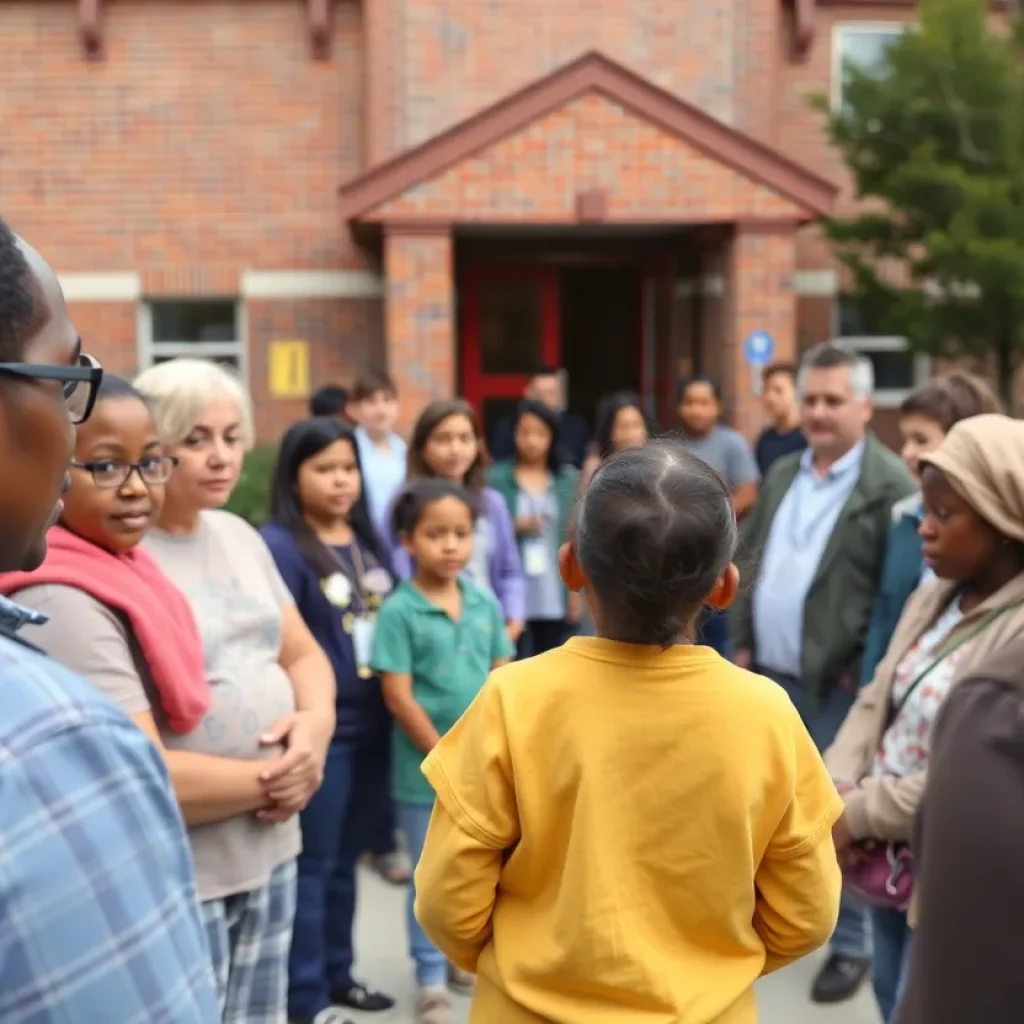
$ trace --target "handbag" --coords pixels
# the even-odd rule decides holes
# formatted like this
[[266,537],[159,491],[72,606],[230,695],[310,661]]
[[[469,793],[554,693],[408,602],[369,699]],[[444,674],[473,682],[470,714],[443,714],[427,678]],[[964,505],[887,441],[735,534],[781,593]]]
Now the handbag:
[[[854,855],[843,869],[843,887],[860,901],[868,906],[905,912],[911,903],[914,875],[914,858],[909,843],[867,839],[855,843],[852,849]],[[1019,602],[993,610],[972,630],[941,650],[938,654],[911,682],[898,704],[892,706],[883,731],[883,736],[901,714],[918,685],[940,664],[962,645],[979,634],[1005,612],[1019,606]]]

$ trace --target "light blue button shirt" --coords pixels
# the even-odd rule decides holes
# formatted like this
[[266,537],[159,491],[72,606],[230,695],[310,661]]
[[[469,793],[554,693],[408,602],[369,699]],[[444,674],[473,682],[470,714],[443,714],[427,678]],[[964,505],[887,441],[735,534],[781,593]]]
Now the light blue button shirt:
[[800,677],[802,660],[804,604],[825,549],[841,511],[859,479],[864,447],[862,442],[833,464],[823,478],[814,471],[810,448],[802,454],[799,471],[780,504],[769,531],[753,596],[753,626],[757,664],[781,674]]
[[386,453],[378,447],[362,427],[357,427],[355,432],[362,472],[362,482],[371,520],[383,537],[390,537],[390,526],[387,522],[393,500],[403,484],[406,474],[407,444],[399,435],[392,433],[390,437],[389,449]]

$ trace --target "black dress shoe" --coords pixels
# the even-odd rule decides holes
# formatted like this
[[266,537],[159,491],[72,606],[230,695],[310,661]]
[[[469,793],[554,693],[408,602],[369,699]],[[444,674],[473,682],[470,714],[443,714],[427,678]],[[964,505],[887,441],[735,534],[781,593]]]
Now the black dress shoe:
[[346,989],[331,991],[331,1000],[334,1005],[370,1013],[387,1011],[395,1005],[395,1000],[385,994],[368,989],[365,985],[353,982]]
[[832,954],[819,972],[813,984],[811,996],[814,1003],[827,1004],[843,1002],[853,997],[871,970],[871,959],[855,958]]

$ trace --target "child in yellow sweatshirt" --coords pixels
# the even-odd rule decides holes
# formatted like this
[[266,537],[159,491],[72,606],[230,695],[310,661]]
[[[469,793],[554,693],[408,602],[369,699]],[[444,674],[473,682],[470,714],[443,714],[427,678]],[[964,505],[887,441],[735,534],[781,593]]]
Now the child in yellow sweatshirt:
[[563,580],[586,595],[599,634],[495,671],[465,715],[431,752],[422,768],[438,796],[416,875],[417,915],[426,932],[455,965],[478,974],[472,1024],[750,1024],[757,1019],[753,987],[756,978],[808,954],[828,939],[836,922],[841,881],[831,831],[844,807],[794,706],[780,687],[688,642],[703,607],[726,608],[735,593],[737,528],[727,489],[713,470],[671,438],[619,453],[601,466],[580,503],[572,541],[560,553]]

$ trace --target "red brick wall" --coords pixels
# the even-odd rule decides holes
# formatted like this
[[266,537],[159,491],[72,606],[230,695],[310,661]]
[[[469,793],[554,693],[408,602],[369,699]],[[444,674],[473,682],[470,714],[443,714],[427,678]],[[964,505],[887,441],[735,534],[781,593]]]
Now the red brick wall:
[[779,0],[736,0],[730,3],[680,3],[675,0],[602,0],[601,4],[553,3],[549,0],[451,0],[443,5],[426,5],[420,0],[374,0],[375,75],[371,108],[379,112],[381,127],[374,129],[374,158],[390,156],[424,140],[590,50],[598,50],[726,122],[761,131],[768,123],[765,116],[774,87],[776,36],[781,7]]
[[310,375],[312,388],[333,383],[350,384],[356,372],[363,367],[384,364],[382,300],[348,300],[305,299],[289,301],[250,301],[246,305],[250,351],[249,379],[256,412],[258,438],[273,440],[293,421],[308,414],[308,402],[304,400],[282,400],[272,398],[269,391],[268,345],[275,341],[304,340],[310,343]]
[[743,341],[755,331],[768,331],[775,341],[774,359],[785,361],[795,358],[796,305],[790,284],[795,268],[795,242],[792,231],[768,232],[741,228],[731,244],[729,264],[729,301],[733,322],[730,330],[722,334],[722,373],[727,402],[732,412],[732,425],[751,439],[756,437],[763,425],[763,414],[760,400],[755,393],[751,371],[742,351]]
[[333,60],[311,60],[304,4],[274,0],[179,2],[161,0],[104,4],[106,58],[98,63],[84,61],[77,33],[77,4],[61,2],[0,3],[0,35],[13,58],[0,62],[0,123],[19,129],[6,132],[0,164],[4,215],[36,243],[60,270],[145,270],[163,267],[357,267],[363,261],[338,223],[337,185],[362,169],[363,75],[360,5],[348,2],[334,4]]
[[[97,63],[84,60],[78,34],[77,3],[56,1],[0,4],[0,35],[11,58],[0,62],[0,122],[6,127],[0,160],[0,212],[62,272],[138,271],[148,295],[233,294],[243,269],[362,268],[366,260],[339,219],[337,186],[364,168],[364,74],[361,5],[351,0],[333,3],[333,57],[327,62],[312,59],[304,4],[288,0],[173,2],[169,0],[104,4],[105,58]],[[274,437],[291,415],[293,403],[272,402],[267,396],[264,342],[276,337],[311,341],[314,379],[349,379],[365,354],[381,345],[380,302],[361,301],[315,301],[253,305],[249,317],[252,379],[263,436]],[[112,369],[128,374],[135,370],[136,311],[133,303],[75,303],[71,310],[87,346]]]
[[405,195],[382,206],[374,215],[398,219],[423,216],[461,221],[536,222],[574,220],[577,194],[594,188],[608,193],[608,221],[731,221],[741,218],[794,218],[800,213],[793,204],[764,186],[754,182],[602,96],[591,94],[581,97],[429,181],[416,186]]
[[400,430],[410,428],[423,405],[435,398],[453,396],[456,384],[455,322],[452,239],[447,233],[406,233],[388,232],[385,241],[385,271],[388,284],[388,300],[386,306],[386,331],[389,365],[400,396]]
[[107,370],[120,376],[133,377],[137,369],[137,308],[135,302],[71,302],[69,306],[69,313],[82,339],[83,349],[97,358]]

